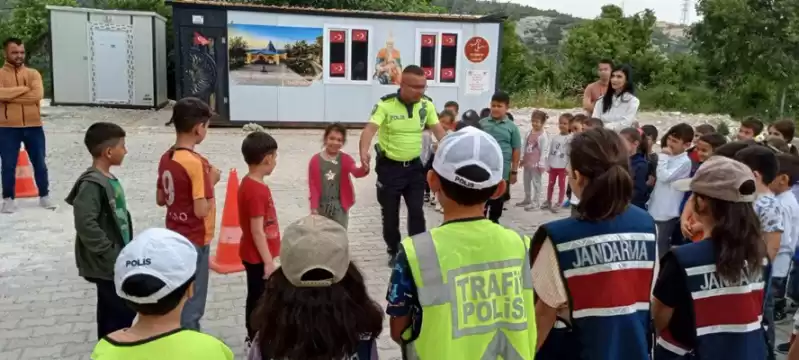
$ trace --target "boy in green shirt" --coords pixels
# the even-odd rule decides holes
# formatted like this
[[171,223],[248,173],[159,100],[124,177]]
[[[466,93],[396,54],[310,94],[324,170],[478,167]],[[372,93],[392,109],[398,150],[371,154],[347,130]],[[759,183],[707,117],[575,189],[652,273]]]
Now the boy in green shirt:
[[510,199],[510,185],[515,184],[517,180],[517,170],[520,164],[522,143],[519,129],[513,122],[508,113],[510,99],[508,94],[500,91],[493,95],[491,101],[490,116],[480,120],[480,125],[482,129],[493,137],[499,145],[502,152],[503,160],[503,178],[506,183],[506,190],[503,196],[496,199],[492,199],[487,202],[485,208],[485,215],[494,222],[498,223],[503,211],[504,202]]
[[119,126],[112,123],[99,122],[92,125],[87,129],[84,140],[85,145],[93,158],[92,166],[79,177],[65,201],[73,207],[74,222],[76,233],[75,254],[79,275],[97,286],[97,334],[99,338],[119,329],[129,327],[135,316],[134,312],[126,307],[124,301],[118,297],[114,289],[113,278],[113,270],[114,262],[122,248],[130,241],[132,232],[131,220],[126,205],[124,192],[120,182],[110,171],[112,166],[120,166],[127,152],[125,145],[125,131]]

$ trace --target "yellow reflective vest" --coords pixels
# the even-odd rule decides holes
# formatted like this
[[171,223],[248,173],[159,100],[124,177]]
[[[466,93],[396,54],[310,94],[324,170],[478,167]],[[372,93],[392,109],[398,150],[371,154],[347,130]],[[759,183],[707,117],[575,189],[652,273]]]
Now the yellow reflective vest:
[[[406,253],[422,309],[423,319],[419,336],[405,347],[406,358],[424,360],[473,359],[534,360],[537,337],[529,256],[530,238],[484,219],[461,223],[452,223],[406,239],[401,243]],[[461,227],[455,231],[448,231],[450,226]]]

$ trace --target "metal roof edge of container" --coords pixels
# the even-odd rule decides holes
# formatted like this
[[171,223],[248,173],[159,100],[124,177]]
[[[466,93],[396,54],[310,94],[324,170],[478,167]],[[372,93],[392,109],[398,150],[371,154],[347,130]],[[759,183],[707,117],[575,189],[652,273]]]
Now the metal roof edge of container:
[[63,11],[70,12],[93,13],[113,15],[134,16],[152,16],[157,18],[166,22],[166,18],[155,12],[128,10],[105,9],[74,7],[66,6],[46,5],[46,9],[50,11]]
[[397,20],[442,21],[476,23],[502,23],[508,16],[500,14],[478,15],[469,15],[442,13],[385,12],[361,10],[325,9],[319,8],[252,4],[237,3],[225,1],[191,0],[165,0],[166,5],[193,6],[211,8],[224,8],[232,10],[272,12],[277,13],[300,14],[323,16],[374,18],[385,18]]

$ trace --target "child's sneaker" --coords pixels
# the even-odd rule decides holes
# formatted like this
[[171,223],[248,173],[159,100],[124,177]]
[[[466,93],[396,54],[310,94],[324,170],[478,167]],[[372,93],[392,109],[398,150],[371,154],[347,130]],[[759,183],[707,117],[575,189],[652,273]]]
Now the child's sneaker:
[[558,212],[560,208],[561,207],[555,206],[551,206],[549,209],[553,214],[558,213]]
[[14,199],[8,198],[4,200],[0,212],[3,213],[9,214],[13,213],[17,211],[17,207]]
[[567,199],[562,203],[562,207],[565,208],[571,207],[570,206],[570,201],[571,200]]
[[443,213],[443,208],[442,208],[440,203],[436,203],[438,204],[435,204],[435,210],[438,212]]
[[531,204],[531,201],[528,199],[526,199],[522,201],[515,204],[516,207],[525,207],[525,208]]
[[529,212],[538,210],[540,207],[538,203],[533,202],[524,207],[524,210]]
[[786,323],[790,320],[791,320],[784,311],[779,310],[775,309],[774,314],[774,323],[777,324],[781,324]]
[[551,207],[551,203],[549,201],[545,201],[541,206],[540,209],[544,210],[552,208]]
[[430,198],[431,198],[429,193],[425,193],[424,196],[424,202],[426,203],[430,202]]

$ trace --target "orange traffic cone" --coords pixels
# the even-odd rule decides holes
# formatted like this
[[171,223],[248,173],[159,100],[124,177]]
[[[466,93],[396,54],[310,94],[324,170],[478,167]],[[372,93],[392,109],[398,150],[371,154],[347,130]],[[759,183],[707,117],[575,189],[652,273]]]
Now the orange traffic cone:
[[210,261],[210,268],[217,273],[224,274],[243,271],[244,267],[241,259],[239,255],[239,248],[242,232],[239,224],[237,199],[238,195],[239,180],[235,169],[231,169],[229,174],[220,232],[215,255]]
[[28,154],[23,146],[20,150],[15,174],[16,178],[15,187],[15,198],[21,198],[38,197],[39,193],[34,180],[34,174],[32,166],[30,162]]

